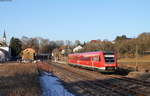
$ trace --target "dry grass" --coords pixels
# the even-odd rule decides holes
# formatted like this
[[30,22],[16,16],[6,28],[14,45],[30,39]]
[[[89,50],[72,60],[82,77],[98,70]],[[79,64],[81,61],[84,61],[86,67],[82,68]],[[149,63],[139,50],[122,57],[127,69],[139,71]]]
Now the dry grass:
[[40,88],[38,80],[38,74],[37,69],[35,65],[36,64],[26,64],[12,63],[8,63],[10,64],[6,64],[0,65],[0,96],[39,96],[40,94]]
[[137,60],[139,62],[150,62],[150,55],[144,55],[146,56],[141,56],[137,58],[123,58],[117,61],[120,62],[135,62]]
[[52,65],[51,67],[48,63],[44,62],[38,62],[37,65],[38,69],[41,70],[48,72],[52,72],[53,70]]
[[132,69],[136,69],[136,63],[138,67],[138,71],[143,72],[150,72],[150,55],[146,55],[144,56],[138,57],[137,59],[135,58],[123,58],[120,60],[118,60],[118,63],[120,67],[125,68],[127,68],[130,69],[128,68]]

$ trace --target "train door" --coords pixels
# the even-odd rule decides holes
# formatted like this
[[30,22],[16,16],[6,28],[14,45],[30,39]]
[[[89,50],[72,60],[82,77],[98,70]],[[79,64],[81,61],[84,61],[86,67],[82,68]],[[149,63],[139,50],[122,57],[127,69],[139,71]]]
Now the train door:
[[98,56],[93,56],[92,59],[92,66],[97,68],[98,66],[99,68],[100,61],[100,57]]

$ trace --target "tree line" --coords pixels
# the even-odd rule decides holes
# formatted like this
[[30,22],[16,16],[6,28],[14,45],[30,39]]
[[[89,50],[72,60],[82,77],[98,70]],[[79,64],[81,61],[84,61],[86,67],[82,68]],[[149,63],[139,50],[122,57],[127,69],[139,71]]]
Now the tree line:
[[[150,51],[150,33],[148,32],[144,32],[146,33],[142,33],[135,38],[128,38],[126,35],[118,36],[114,39],[116,40],[111,41],[107,40],[94,40],[87,42],[82,43],[78,40],[77,40],[74,42],[68,40],[64,41],[62,40],[50,41],[50,40],[39,37],[31,38],[23,36],[21,39],[13,37],[11,38],[9,48],[10,46],[11,52],[12,57],[19,57],[22,51],[23,50],[27,48],[31,48],[35,49],[36,53],[40,54],[42,53],[46,53],[50,54],[53,52],[57,54],[62,54],[66,56],[70,53],[73,53],[73,51],[72,51],[75,47],[79,45],[83,47],[82,49],[77,52],[101,51],[99,50],[104,51],[114,51],[120,58],[123,57],[135,57],[135,55],[142,55],[146,52]],[[62,50],[65,50],[65,52],[62,52]]]
[[57,48],[58,48],[65,45],[66,44],[69,46],[71,46],[71,41],[67,40],[65,41],[61,40],[51,41],[48,39],[43,38],[39,37],[31,38],[24,36],[22,38],[18,38],[14,37],[11,38],[9,46],[11,50],[11,56],[15,58],[17,58],[21,57],[22,51],[27,48],[33,48],[35,50],[36,54],[46,54],[44,53],[48,54],[51,54],[54,49]]
[[143,33],[139,35],[135,38],[128,38],[126,35],[118,36],[114,39],[116,40],[111,41],[105,40],[101,41],[103,40],[98,40],[95,42],[88,42],[84,45],[82,50],[80,50],[80,52],[95,51],[103,50],[107,51],[105,50],[114,51],[118,56],[119,57],[135,57],[137,54],[138,52],[138,55],[143,55],[147,52],[150,52],[150,33],[148,32],[144,32],[146,33]]

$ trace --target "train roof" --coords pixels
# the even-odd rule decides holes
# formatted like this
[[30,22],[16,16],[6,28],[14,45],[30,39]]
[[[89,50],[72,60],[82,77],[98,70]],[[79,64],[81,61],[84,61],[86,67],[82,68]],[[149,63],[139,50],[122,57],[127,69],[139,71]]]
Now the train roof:
[[97,55],[101,53],[115,53],[112,51],[97,51],[93,52],[87,52],[79,53],[69,54],[69,56],[81,55],[82,57],[82,55],[87,56],[91,55],[89,56]]

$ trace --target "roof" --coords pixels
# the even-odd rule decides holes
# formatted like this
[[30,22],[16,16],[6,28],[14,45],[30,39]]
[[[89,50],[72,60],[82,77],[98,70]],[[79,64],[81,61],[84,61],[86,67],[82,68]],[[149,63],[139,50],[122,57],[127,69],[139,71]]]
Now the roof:
[[0,49],[2,49],[6,51],[9,51],[9,47],[0,47]]
[[31,48],[25,48],[27,49],[23,50],[23,54],[25,52],[30,52],[35,53],[35,50]]
[[83,48],[83,47],[79,45],[80,46],[75,47],[73,50],[73,52],[75,52]]
[[98,40],[91,40],[90,42],[96,43]]
[[88,55],[93,56],[94,55],[95,56],[101,53],[115,53],[112,51],[97,51],[93,52],[87,52],[81,53],[69,54],[69,56],[76,56],[74,55],[83,56],[83,55],[86,56],[90,56]]

